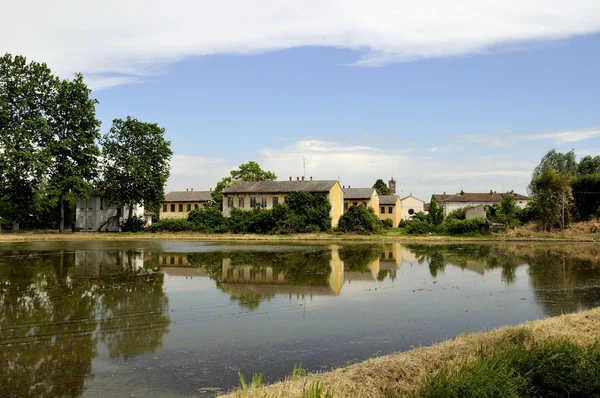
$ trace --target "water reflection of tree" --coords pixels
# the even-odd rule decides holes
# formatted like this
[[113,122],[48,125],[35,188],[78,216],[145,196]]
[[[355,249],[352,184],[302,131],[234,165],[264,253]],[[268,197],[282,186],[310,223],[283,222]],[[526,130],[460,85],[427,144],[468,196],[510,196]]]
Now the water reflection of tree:
[[137,270],[132,266],[134,253],[127,252],[124,261],[123,272],[119,274],[111,274],[109,283],[101,283],[100,332],[102,341],[106,343],[111,357],[123,357],[127,359],[143,353],[153,352],[162,346],[162,338],[167,332],[170,321],[168,314],[168,298],[164,292],[163,287],[164,277],[162,272],[155,272],[145,267]]
[[90,282],[74,278],[74,254],[61,252],[46,253],[42,256],[34,253],[14,252],[0,256],[0,345],[0,387],[6,396],[77,396],[83,392],[85,380],[91,375],[91,361],[96,355],[96,341],[93,335],[96,325],[94,312],[97,294]]
[[530,265],[529,270],[530,279],[537,300],[542,306],[547,315],[552,316],[576,311],[582,309],[592,308],[600,305],[600,259],[593,247],[579,247],[580,252],[576,254],[559,248],[541,248],[531,250],[526,256]]
[[383,245],[365,244],[358,244],[360,245],[348,246],[344,246],[339,249],[339,258],[344,262],[344,270],[354,272],[365,272],[369,271],[369,265],[380,258],[381,253],[383,249]]

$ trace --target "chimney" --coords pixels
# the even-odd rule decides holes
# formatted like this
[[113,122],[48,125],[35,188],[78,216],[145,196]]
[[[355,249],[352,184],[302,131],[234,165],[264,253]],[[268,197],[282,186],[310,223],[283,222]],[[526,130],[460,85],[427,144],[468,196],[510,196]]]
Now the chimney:
[[349,188],[351,188],[350,184],[348,187]]
[[490,191],[490,195],[493,195],[493,191],[491,189]]
[[191,188],[191,192],[195,191],[193,190],[195,189]]
[[305,179],[304,175],[303,177],[302,175],[302,181],[306,180]]
[[299,177],[297,175],[297,181],[299,181]]
[[209,191],[212,192],[212,188],[213,187],[209,188]]
[[460,192],[461,197],[463,194],[464,196],[464,192],[462,189]]
[[444,190],[443,195],[446,195],[446,191],[445,192]]
[[290,183],[292,181],[292,177],[290,175],[289,179]]
[[188,190],[190,189],[186,188],[186,192],[190,191]]
[[311,177],[310,175],[310,181],[314,180],[313,179],[312,175]]

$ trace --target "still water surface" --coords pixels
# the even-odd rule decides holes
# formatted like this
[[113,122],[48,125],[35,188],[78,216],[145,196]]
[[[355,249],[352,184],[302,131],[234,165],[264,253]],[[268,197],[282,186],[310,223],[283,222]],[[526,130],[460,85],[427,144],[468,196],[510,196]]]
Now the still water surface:
[[288,376],[296,363],[301,363],[310,371],[325,370],[384,354],[441,341],[463,332],[481,330],[600,306],[600,248],[596,245],[498,244],[425,245],[419,244],[221,244],[194,242],[99,242],[0,244],[0,395],[9,397],[46,396],[208,396],[229,390],[238,384],[238,373],[263,372],[268,383]]

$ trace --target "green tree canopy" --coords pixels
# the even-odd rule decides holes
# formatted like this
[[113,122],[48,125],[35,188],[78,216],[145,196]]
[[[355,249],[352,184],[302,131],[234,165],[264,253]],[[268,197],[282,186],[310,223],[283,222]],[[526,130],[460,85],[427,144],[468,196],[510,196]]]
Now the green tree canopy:
[[583,157],[580,161],[578,165],[578,175],[583,175],[600,173],[600,155],[593,157],[588,155],[588,156]]
[[533,183],[537,178],[541,176],[545,169],[549,168],[558,173],[563,173],[567,175],[574,176],[578,173],[578,165],[574,150],[564,153],[557,152],[556,150],[552,149],[543,157],[538,166],[534,169],[531,182],[529,185],[528,189],[530,193],[535,194],[536,184]]
[[0,58],[0,154],[0,199],[2,203],[0,216],[13,223],[13,229],[19,229],[19,224],[36,213],[36,204],[35,197],[36,191],[47,172],[50,157],[45,144],[49,133],[47,120],[45,116],[49,110],[57,81],[46,64],[34,62],[27,63],[25,57],[7,54]]
[[128,116],[126,120],[115,119],[109,132],[102,137],[103,179],[101,186],[104,193],[113,203],[121,206],[125,204],[129,205],[129,219],[132,215],[133,204],[151,205],[164,201],[164,187],[170,173],[170,161],[172,154],[169,141],[166,141],[164,136],[165,130],[154,123],[146,123]]
[[382,179],[378,179],[373,186],[376,190],[378,195],[381,196],[387,195],[391,195],[391,191]]
[[429,207],[428,214],[429,222],[435,226],[441,225],[444,219],[444,212],[443,207],[438,206],[437,202],[433,199],[430,204]]
[[48,113],[49,119],[50,136],[47,143],[51,158],[48,177],[50,194],[59,199],[60,213],[59,231],[64,232],[65,208],[64,200],[71,200],[89,195],[92,187],[92,181],[97,176],[99,149],[97,145],[100,136],[99,129],[100,123],[95,116],[95,105],[97,101],[89,97],[91,91],[84,83],[82,74],[77,74],[73,81],[63,80],[57,84],[57,90]]
[[571,175],[565,172],[559,173],[552,168],[546,168],[532,183],[533,192],[535,192],[532,202],[532,206],[536,213],[540,227],[548,231],[556,227],[564,228],[570,219],[570,211],[573,201],[572,189],[570,183],[571,179]]
[[268,180],[273,181],[277,179],[277,176],[272,172],[263,170],[257,162],[253,161],[249,161],[248,163],[242,164],[236,169],[230,171],[230,176],[224,178],[216,184],[215,188],[211,194],[213,200],[222,206],[222,201],[223,197],[222,193],[223,189],[231,186],[235,183],[241,181],[259,181]]

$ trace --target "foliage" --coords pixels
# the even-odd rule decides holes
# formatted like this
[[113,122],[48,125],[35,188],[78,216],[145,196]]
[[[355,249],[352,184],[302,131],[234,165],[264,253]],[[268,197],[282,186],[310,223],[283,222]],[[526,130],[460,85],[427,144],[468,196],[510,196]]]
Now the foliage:
[[373,186],[376,190],[376,191],[379,196],[390,195],[392,194],[389,188],[382,179],[378,179]]
[[571,176],[575,176],[578,171],[578,166],[575,154],[573,150],[566,153],[555,152],[557,150],[552,149],[543,157],[538,166],[534,169],[528,190],[531,194],[535,194],[538,188],[536,186],[535,181],[539,179],[546,169],[551,169],[560,174],[565,174]]
[[520,224],[519,219],[519,208],[517,204],[516,200],[514,196],[510,194],[505,194],[502,199],[498,205],[496,211],[496,220],[504,224],[512,226],[516,226]]
[[579,160],[577,176],[581,176],[589,174],[595,174],[600,173],[600,155],[593,157],[588,155]]
[[187,218],[188,222],[194,226],[194,230],[210,232],[226,232],[229,227],[228,219],[222,215],[222,213],[216,205],[208,205],[191,211],[190,211]]
[[124,232],[139,232],[143,230],[145,225],[145,216],[134,216],[126,219],[120,223],[121,229]]
[[285,198],[285,204],[289,209],[292,216],[290,224],[295,232],[321,232],[329,231],[331,227],[331,219],[330,215],[331,209],[331,205],[328,199],[324,195],[314,194],[304,191],[298,191],[292,193]]
[[259,181],[268,180],[273,181],[277,179],[277,176],[272,172],[263,170],[257,162],[253,161],[249,161],[248,163],[242,164],[236,169],[230,171],[230,176],[224,178],[216,184],[215,188],[211,193],[212,199],[221,206],[223,198],[222,191],[226,188],[231,186],[237,182],[242,181]]
[[538,222],[540,227],[547,231],[557,227],[564,229],[570,220],[570,210],[572,206],[573,198],[570,182],[571,176],[565,173],[559,173],[551,168],[546,168],[532,183],[532,189],[535,193],[532,200],[532,207],[536,213]]
[[253,373],[252,378],[252,387],[256,388],[261,386],[263,382],[263,373]]
[[444,219],[444,211],[442,207],[438,206],[437,202],[433,199],[432,199],[429,206],[428,214],[428,218],[430,223],[435,226],[441,225]]
[[575,178],[571,181],[572,186],[575,208],[578,218],[583,221],[587,221],[595,217],[600,217],[600,171],[599,173],[583,175]]
[[435,227],[431,224],[430,224],[428,220],[418,219],[418,218],[412,220],[408,222],[405,229],[408,234],[415,235],[422,235],[435,232]]
[[128,217],[132,217],[132,208],[134,204],[149,205],[161,202],[164,198],[164,186],[170,174],[170,161],[172,154],[170,147],[170,142],[165,140],[164,136],[165,130],[154,123],[146,123],[128,116],[126,120],[115,119],[109,133],[102,137],[103,178],[102,187],[104,195],[110,199],[111,203],[118,205],[128,204],[130,209]]
[[451,219],[460,220],[465,220],[466,218],[466,212],[468,208],[469,207],[463,207],[451,211],[451,212],[447,214],[446,219],[447,220]]
[[50,158],[50,154],[45,144],[48,140],[49,130],[46,115],[50,110],[57,80],[45,64],[34,62],[27,63],[25,57],[7,54],[0,58],[0,154],[0,198],[3,203],[0,216],[13,223],[13,228],[18,229],[20,223],[32,217],[36,213],[35,202],[36,191],[47,173]]
[[342,232],[348,232],[364,234],[381,233],[381,224],[373,209],[360,204],[356,206],[351,206],[340,218],[338,225],[338,230]]
[[92,188],[92,182],[97,175],[99,150],[97,143],[100,137],[99,129],[100,123],[95,116],[95,106],[98,101],[89,97],[91,92],[83,81],[83,75],[77,74],[73,81],[64,80],[58,83],[56,93],[53,97],[52,104],[48,113],[50,135],[47,144],[51,158],[48,176],[49,184],[48,189],[50,193],[58,199],[60,208],[59,230],[64,232],[64,222],[65,218],[64,209],[65,200],[75,200],[79,198],[88,196]]
[[381,222],[383,227],[387,229],[393,228],[394,226],[393,220],[389,218],[385,218],[387,219],[381,220]]
[[359,245],[345,246],[339,249],[339,253],[340,259],[343,261],[345,270],[357,272],[363,272],[367,271],[370,264],[374,261],[379,259],[383,248],[379,245],[365,244],[357,244]]
[[408,225],[408,221],[404,219],[402,219],[399,221],[398,228],[404,228]]
[[247,391],[248,389],[248,385],[246,381],[245,377],[242,373],[238,371],[238,375],[240,382],[242,391]]
[[334,398],[334,390],[327,387],[327,389],[323,390],[324,386],[323,382],[320,382],[315,380],[307,388],[306,383],[303,387],[302,394],[302,398]]
[[488,224],[486,219],[482,218],[473,218],[464,220],[450,219],[445,221],[442,227],[444,232],[450,235],[457,235],[473,233],[478,233],[482,231]]
[[194,231],[196,226],[185,219],[164,218],[158,221],[154,222],[144,230],[155,233],[158,232],[173,232]]
[[481,347],[479,356],[473,361],[466,361],[451,371],[450,364],[428,378],[416,395],[426,397],[463,397],[467,396],[520,397],[553,397],[566,396],[579,397],[596,396],[600,388],[600,343],[597,342],[588,347],[582,347],[567,339],[533,343],[527,333],[522,333],[512,341],[504,341],[494,344],[490,347]]
[[306,375],[306,369],[304,368],[303,367],[301,362],[299,365],[295,363],[294,366],[291,377],[293,381],[294,380],[297,380]]

